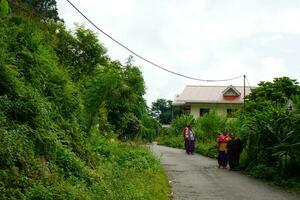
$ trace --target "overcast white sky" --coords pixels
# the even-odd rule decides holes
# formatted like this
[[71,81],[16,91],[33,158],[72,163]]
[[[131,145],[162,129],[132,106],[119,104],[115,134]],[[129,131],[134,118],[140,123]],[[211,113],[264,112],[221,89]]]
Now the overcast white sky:
[[[154,62],[176,72],[202,79],[224,79],[246,74],[251,85],[256,85],[259,81],[271,80],[275,77],[286,76],[300,80],[300,0],[176,0],[72,0],[92,21],[109,34],[126,45],[133,50]],[[185,85],[209,85],[209,83],[194,81],[173,75],[156,68],[135,57],[135,64],[140,66],[146,83],[147,91],[145,97],[149,105],[158,98],[174,99],[175,95],[181,92]],[[57,0],[60,17],[64,19],[68,28],[72,29],[75,23],[85,24],[88,29],[96,30],[68,4],[66,0]],[[124,62],[130,54],[99,32],[99,39],[108,50],[108,54],[111,58]],[[243,85],[243,78],[235,81],[217,83],[217,85]]]

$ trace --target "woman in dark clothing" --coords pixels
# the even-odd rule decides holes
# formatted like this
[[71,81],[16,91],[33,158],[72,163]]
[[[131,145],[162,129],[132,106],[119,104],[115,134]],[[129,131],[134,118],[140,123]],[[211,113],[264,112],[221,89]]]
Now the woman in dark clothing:
[[240,155],[240,154],[242,151],[242,144],[240,139],[238,138],[236,138],[232,135],[230,140],[227,145],[228,151],[228,158],[229,162],[230,170],[238,170]]

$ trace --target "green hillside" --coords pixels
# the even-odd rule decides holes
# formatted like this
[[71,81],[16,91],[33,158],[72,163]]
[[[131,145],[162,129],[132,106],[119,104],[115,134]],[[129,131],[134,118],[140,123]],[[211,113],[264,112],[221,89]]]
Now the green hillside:
[[148,115],[145,101],[143,97],[145,90],[144,81],[140,69],[132,64],[132,58],[124,65],[110,58],[105,48],[99,41],[95,33],[80,26],[74,31],[67,30],[63,22],[57,15],[55,0],[13,1],[0,0],[0,9],[0,139],[0,199],[168,199],[168,186],[166,178],[159,163],[151,154],[148,149],[132,144],[131,140],[148,141],[155,137],[159,124]]

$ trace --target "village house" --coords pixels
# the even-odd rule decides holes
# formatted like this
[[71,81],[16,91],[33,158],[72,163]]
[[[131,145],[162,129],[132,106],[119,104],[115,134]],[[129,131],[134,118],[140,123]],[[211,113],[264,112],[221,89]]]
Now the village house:
[[[185,114],[190,114],[197,118],[202,116],[206,113],[213,111],[221,115],[229,117],[233,117],[234,112],[241,106],[243,105],[244,101],[244,86],[207,86],[187,85],[181,94],[176,96],[173,102],[173,106],[180,106],[182,110]],[[246,95],[250,93],[250,87],[245,87],[245,93]]]

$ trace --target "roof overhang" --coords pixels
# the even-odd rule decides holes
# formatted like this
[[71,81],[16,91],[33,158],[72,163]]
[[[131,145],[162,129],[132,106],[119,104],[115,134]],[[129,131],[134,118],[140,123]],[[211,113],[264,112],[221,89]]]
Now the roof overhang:
[[209,101],[211,102],[204,101],[202,102],[197,101],[193,102],[186,102],[186,104],[243,104],[243,102],[241,101],[235,102],[237,101]]
[[174,102],[176,101],[172,102],[172,105],[175,106],[186,105],[186,102],[181,101],[179,102],[180,101]]
[[194,104],[242,104],[245,102],[241,101],[208,101],[210,102],[206,101],[189,101],[185,102],[181,101],[183,102],[173,102],[172,105],[177,106],[185,105]]

